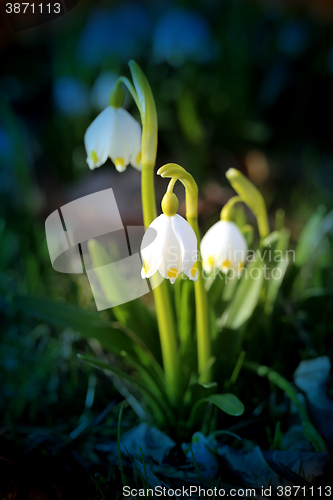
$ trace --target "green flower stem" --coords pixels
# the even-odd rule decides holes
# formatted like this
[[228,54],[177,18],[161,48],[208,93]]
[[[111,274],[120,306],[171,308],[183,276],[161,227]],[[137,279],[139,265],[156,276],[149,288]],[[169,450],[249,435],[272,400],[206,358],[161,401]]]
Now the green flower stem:
[[232,214],[234,205],[239,202],[242,202],[242,200],[239,196],[235,196],[230,199],[224,206],[221,211],[220,218],[221,220],[230,221],[232,220]]
[[117,80],[114,85],[113,89],[110,94],[110,96],[114,93],[117,88],[119,88],[121,83],[122,83],[126,86],[139,110],[140,110],[140,105],[136,91],[133,85],[128,78],[122,76],[117,79]]
[[[127,86],[140,112],[142,127],[141,162],[142,167],[141,180],[141,191],[144,224],[147,228],[157,216],[155,199],[154,178],[154,171],[157,149],[157,129],[158,131],[156,108],[152,92],[147,79],[141,69],[135,61],[130,61],[129,65],[133,80],[134,86],[126,78],[121,77],[120,81]],[[181,374],[180,362],[178,354],[176,326],[167,283],[165,279],[159,286],[153,288],[153,293],[160,338],[166,387],[168,395],[172,404],[177,405]],[[155,277],[151,277],[152,285]]]
[[[211,358],[211,346],[209,322],[207,293],[204,284],[202,265],[200,255],[197,264],[198,279],[194,286],[195,292],[196,313],[197,333],[198,366],[199,377],[199,381],[203,383],[211,382],[212,377],[212,373],[209,362]],[[200,248],[200,236],[197,217],[186,218],[197,236],[198,246],[198,253]]]
[[155,199],[154,176],[154,169],[149,165],[142,164],[141,179],[142,206],[143,214],[144,224],[147,228],[151,223],[157,216],[156,206]]
[[[177,339],[175,325],[169,292],[165,279],[160,285],[153,289],[156,313],[160,337],[163,362],[167,391],[171,401],[176,402],[177,398],[177,387],[181,376],[180,367],[177,344]],[[154,182],[154,169],[149,166],[142,165],[141,181],[142,201],[144,223],[147,228],[156,217],[156,212]],[[154,276],[151,280],[154,285]]]
[[186,218],[197,236],[198,248],[198,259],[197,264],[198,280],[194,283],[195,293],[197,336],[198,366],[199,380],[204,383],[210,382],[212,377],[211,368],[211,343],[209,323],[208,303],[206,290],[204,284],[200,254],[200,236],[198,224],[198,187],[192,176],[184,169],[180,166],[176,164],[171,163],[165,165],[156,172],[164,178],[171,178],[168,190],[173,188],[173,179],[179,179],[183,184],[186,191]]
[[256,217],[260,236],[263,240],[269,233],[269,227],[266,206],[263,197],[257,188],[240,172],[237,169],[231,168],[226,172],[226,176],[232,186],[244,203],[246,203]]

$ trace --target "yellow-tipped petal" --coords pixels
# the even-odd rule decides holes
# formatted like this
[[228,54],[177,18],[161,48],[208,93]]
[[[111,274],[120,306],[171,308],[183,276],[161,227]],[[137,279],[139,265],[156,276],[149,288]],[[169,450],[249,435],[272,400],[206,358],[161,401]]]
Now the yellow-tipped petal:
[[215,262],[215,260],[214,256],[210,255],[207,260],[207,262],[208,266],[213,267]]
[[98,161],[98,158],[97,153],[93,150],[92,152],[91,150],[90,156],[94,163],[95,165]]
[[168,278],[173,279],[175,279],[177,277],[178,273],[177,269],[173,268],[170,268],[167,273]]
[[143,261],[143,268],[146,275],[149,271],[150,267],[146,260],[144,258]]
[[125,170],[126,170],[125,161],[123,158],[119,157],[117,157],[114,161],[115,166],[117,170],[117,171],[122,172]]
[[232,264],[230,260],[226,259],[227,260],[224,260],[221,267],[222,267],[222,270],[226,270],[231,268],[232,266]]

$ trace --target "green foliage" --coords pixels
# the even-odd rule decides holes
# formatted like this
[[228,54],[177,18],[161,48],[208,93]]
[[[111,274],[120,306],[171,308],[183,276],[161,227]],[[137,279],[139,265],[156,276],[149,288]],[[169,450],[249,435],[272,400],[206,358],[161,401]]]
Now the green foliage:
[[[216,382],[205,385],[198,384],[193,282],[179,276],[172,290],[178,335],[178,352],[182,367],[178,405],[170,403],[166,392],[157,323],[149,300],[139,300],[114,308],[106,314],[87,311],[91,299],[82,300],[82,289],[75,279],[54,274],[49,263],[42,224],[38,221],[51,206],[41,208],[43,196],[48,199],[50,192],[40,193],[35,177],[43,179],[36,150],[43,144],[42,163],[53,184],[53,174],[63,188],[68,181],[77,181],[85,170],[82,136],[94,112],[64,118],[58,111],[51,113],[48,106],[42,122],[37,124],[44,133],[36,138],[23,120],[5,100],[1,103],[1,117],[14,142],[9,171],[15,187],[2,204],[0,218],[1,312],[6,309],[6,332],[3,328],[3,364],[8,371],[16,403],[9,409],[18,419],[30,401],[35,409],[38,399],[37,389],[48,369],[58,370],[55,353],[59,346],[44,323],[56,326],[75,338],[94,339],[112,358],[105,358],[101,349],[96,349],[95,356],[81,356],[85,367],[95,366],[113,373],[114,379],[126,384],[126,389],[143,411],[144,418],[171,431],[178,425],[180,435],[195,407],[192,430],[199,428],[214,404],[210,397],[223,401],[218,407],[227,415],[224,390],[233,390],[251,411],[253,395],[263,402],[267,394],[259,383],[250,391],[246,390],[246,377],[243,371],[244,359],[267,365],[288,381],[299,360],[325,353],[333,325],[332,316],[333,293],[331,236],[333,224],[332,212],[321,206],[316,210],[319,201],[330,204],[330,194],[326,163],[330,164],[328,151],[319,153],[314,139],[309,146],[302,145],[308,131],[302,121],[302,106],[298,105],[288,127],[277,118],[275,109],[289,110],[287,95],[293,95],[292,85],[285,76],[287,66],[293,67],[301,82],[309,81],[303,74],[320,74],[320,78],[331,77],[324,61],[328,60],[328,32],[312,43],[314,58],[292,55],[277,47],[275,37],[289,17],[271,20],[258,6],[240,7],[230,1],[207,13],[216,29],[217,61],[205,66],[189,61],[175,70],[167,65],[151,63],[147,68],[159,111],[161,148],[163,156],[178,158],[201,184],[211,176],[224,184],[223,172],[231,157],[247,167],[246,152],[260,147],[274,160],[270,166],[271,180],[261,188],[271,213],[281,202],[286,214],[276,211],[276,228],[261,243],[248,213],[241,210],[235,217],[255,255],[240,278],[233,279],[220,275],[207,279],[210,328],[213,345],[213,355],[210,360]],[[69,72],[90,86],[97,72],[75,58],[72,40],[79,37],[80,22],[74,31],[59,27],[52,46],[56,62],[54,72],[58,75]],[[9,365],[15,349],[19,358],[36,347],[38,354],[16,373]],[[292,155],[298,147],[304,168],[287,172],[288,156],[283,149],[287,144]],[[317,450],[322,446],[315,427],[303,422],[304,433]],[[32,73],[22,76],[22,81],[33,97],[36,84]],[[274,264],[264,254],[269,248],[280,251],[284,258]],[[112,285],[100,272],[100,280],[107,293],[113,294]],[[105,66],[119,73],[121,67],[118,61],[108,60]],[[255,26],[259,26],[265,43],[259,45],[253,37],[256,32]],[[140,81],[131,62],[136,91],[140,92]],[[27,336],[29,347],[26,352],[18,337]],[[31,316],[39,321],[36,331],[28,325]],[[259,268],[260,279],[251,276],[251,269]],[[41,99],[38,94],[31,103],[35,110]],[[301,84],[307,102],[314,102]],[[268,265],[267,280],[260,272]],[[25,326],[15,308],[24,313]],[[51,88],[52,83],[46,74],[46,85]],[[295,258],[287,251],[295,247]],[[293,141],[300,133],[301,144]],[[64,302],[80,303],[79,308]],[[251,54],[255,54],[255,63],[251,65]],[[11,317],[14,328],[7,328]],[[276,385],[276,379],[270,375],[270,381]],[[202,222],[207,217],[203,207]],[[47,347],[39,346],[43,338]],[[287,394],[286,385],[279,388]],[[19,99],[14,109],[21,108]],[[271,80],[280,84],[269,86]],[[73,381],[73,390],[79,387]]]

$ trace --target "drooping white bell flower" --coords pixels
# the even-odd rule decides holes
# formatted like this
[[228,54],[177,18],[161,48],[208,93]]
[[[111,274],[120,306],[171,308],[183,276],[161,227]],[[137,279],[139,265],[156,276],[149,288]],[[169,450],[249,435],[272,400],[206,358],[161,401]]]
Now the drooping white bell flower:
[[247,249],[247,243],[242,233],[234,222],[226,220],[220,220],[210,228],[203,238],[200,246],[203,266],[205,271],[210,272],[213,268],[217,269],[221,269],[223,273],[227,273],[231,268],[236,272],[242,270],[246,259]]
[[[197,258],[197,239],[193,230],[189,224],[184,218],[177,214],[170,216],[161,213],[150,225],[143,238],[141,245],[141,252],[143,267],[141,271],[142,278],[149,278],[158,271],[164,278],[169,279],[173,285],[178,275],[182,272],[192,281],[196,281],[198,277],[196,266]],[[149,228],[153,229],[158,233],[153,241]]]
[[87,156],[87,162],[90,169],[96,168],[105,163],[109,156],[119,172],[123,172],[129,164],[141,171],[141,126],[127,111],[120,107],[107,106],[96,118],[87,129],[84,139]]

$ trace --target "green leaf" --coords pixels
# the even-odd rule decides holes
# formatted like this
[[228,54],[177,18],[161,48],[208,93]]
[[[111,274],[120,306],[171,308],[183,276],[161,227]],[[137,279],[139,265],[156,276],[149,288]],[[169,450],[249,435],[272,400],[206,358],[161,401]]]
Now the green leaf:
[[154,419],[159,425],[163,424],[166,420],[173,421],[173,417],[169,407],[169,403],[163,396],[159,398],[151,391],[146,382],[142,381],[140,378],[132,376],[125,372],[101,360],[85,355],[78,355],[79,358],[88,363],[98,368],[111,372],[121,379],[126,381],[132,386],[136,388],[145,399],[154,415]]
[[326,210],[324,206],[320,206],[308,221],[303,230],[300,236],[295,252],[295,264],[299,267],[303,266],[307,262],[311,256],[313,251],[314,246],[318,243],[318,228],[323,220]]
[[198,401],[205,398],[210,396],[216,393],[218,389],[218,385],[215,381],[211,383],[196,383],[192,384],[189,388],[189,391],[191,395],[191,404],[192,406]]
[[229,415],[234,416],[241,416],[244,412],[244,406],[242,402],[233,394],[229,393],[223,394],[213,394],[210,396],[201,400],[200,403],[205,402],[211,403],[218,407],[221,410]]
[[[209,304],[217,308],[217,314],[222,301],[224,288],[226,284],[226,279],[225,275],[221,275],[220,273],[216,273],[215,277],[210,279],[210,284],[207,292]],[[220,313],[221,315],[221,310]]]
[[188,427],[192,427],[194,420],[196,411],[201,404],[206,403],[210,403],[214,405],[222,411],[232,416],[241,416],[244,412],[244,405],[234,394],[226,393],[224,394],[213,394],[207,397],[200,399],[192,408],[188,422]]
[[241,231],[247,243],[249,249],[251,247],[254,239],[254,230],[253,226],[249,225],[250,224],[245,224],[242,228],[241,226]]
[[[139,359],[139,361],[135,358],[127,353],[123,351],[122,354],[123,358],[127,360],[129,364],[133,366],[134,369],[136,369],[141,378],[147,385],[156,396],[164,398],[167,398],[167,394],[165,388],[164,374],[163,370],[161,366],[157,364],[154,358],[150,359],[146,356],[146,359]],[[148,358],[148,364],[146,361]]]
[[261,289],[264,279],[264,274],[263,270],[264,266],[264,262],[259,257],[259,253],[257,252],[256,257],[246,268],[234,295],[226,310],[218,321],[218,326],[221,328],[228,328],[232,330],[235,330],[241,327],[251,316],[258,302]]
[[279,270],[278,276],[273,278],[272,275],[267,284],[267,289],[265,307],[265,311],[268,316],[273,312],[274,305],[284,278],[289,262],[286,252],[288,247],[290,234],[289,230],[284,228],[278,233],[279,237],[276,248],[276,251],[280,251],[282,256],[283,256],[275,268]]
[[195,318],[194,297],[194,283],[188,279],[180,281],[181,285],[179,297],[177,318],[181,353],[186,358],[186,362],[191,362],[195,356],[193,356],[193,334]]
[[[136,299],[112,308],[112,312],[118,321],[126,326],[139,337],[154,355],[157,360],[161,363],[161,351],[157,331],[157,325],[155,320],[150,314],[146,308],[139,299]],[[96,240],[91,239],[88,244],[88,247],[91,258],[94,265],[94,269],[100,285],[106,298],[112,303],[121,296],[126,296],[126,285],[124,291],[121,290],[122,282],[121,277],[116,277],[116,270],[113,271],[112,277],[105,273],[103,266],[109,262],[111,258],[105,248]]]
[[51,300],[46,298],[30,296],[16,296],[13,300],[15,305],[21,310],[28,314],[57,326],[70,328],[78,332],[85,338],[94,338],[98,340],[103,347],[117,354],[121,353],[121,351],[125,351],[134,354],[133,340],[128,337],[119,327],[120,326],[115,323],[102,319],[98,313],[87,311],[66,303]]
[[280,237],[280,232],[278,231],[274,231],[271,233],[264,239],[262,243],[264,247],[268,247],[271,246],[278,241],[279,241]]

